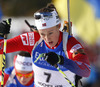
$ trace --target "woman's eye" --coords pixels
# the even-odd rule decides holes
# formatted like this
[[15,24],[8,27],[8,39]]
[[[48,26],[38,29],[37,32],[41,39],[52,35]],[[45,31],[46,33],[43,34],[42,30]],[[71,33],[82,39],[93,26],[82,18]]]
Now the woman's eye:
[[44,34],[41,34],[41,36],[44,36]]
[[49,33],[49,34],[53,34],[51,33],[53,32]]

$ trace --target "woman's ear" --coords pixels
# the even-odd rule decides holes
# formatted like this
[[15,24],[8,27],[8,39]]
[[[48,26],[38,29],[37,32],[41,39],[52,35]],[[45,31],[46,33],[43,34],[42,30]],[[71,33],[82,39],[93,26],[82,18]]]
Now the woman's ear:
[[61,23],[55,26],[58,28],[62,27],[61,26]]

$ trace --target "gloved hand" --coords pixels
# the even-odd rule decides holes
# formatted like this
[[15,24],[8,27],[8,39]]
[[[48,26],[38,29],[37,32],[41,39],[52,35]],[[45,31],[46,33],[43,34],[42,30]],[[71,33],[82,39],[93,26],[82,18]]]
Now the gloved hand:
[[54,66],[59,63],[59,64],[63,64],[64,63],[64,59],[63,56],[57,55],[57,54],[53,52],[48,52],[50,53],[46,53],[44,56],[44,59],[50,64]]
[[0,23],[0,36],[4,37],[4,35],[9,33],[10,29],[11,22],[11,18],[7,19],[9,20],[5,20]]
[[10,84],[6,87],[17,87],[17,85],[12,83],[13,84]]

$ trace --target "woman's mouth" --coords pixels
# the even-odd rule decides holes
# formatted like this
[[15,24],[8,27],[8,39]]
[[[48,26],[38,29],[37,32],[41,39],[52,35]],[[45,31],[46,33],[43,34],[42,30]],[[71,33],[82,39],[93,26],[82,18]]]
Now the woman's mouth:
[[51,45],[53,44],[53,41],[49,42],[48,41],[49,45]]

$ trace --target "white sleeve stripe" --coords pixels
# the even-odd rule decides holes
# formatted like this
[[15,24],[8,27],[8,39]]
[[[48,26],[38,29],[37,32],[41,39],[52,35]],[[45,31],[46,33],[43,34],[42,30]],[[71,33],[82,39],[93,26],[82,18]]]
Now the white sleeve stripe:
[[[89,71],[91,69],[90,65],[89,65],[85,63],[84,64],[88,67]],[[82,63],[83,62],[76,61],[74,62],[77,62],[78,65],[81,65]]]
[[86,64],[87,63],[83,63],[89,68],[89,71],[91,69],[90,65]]

